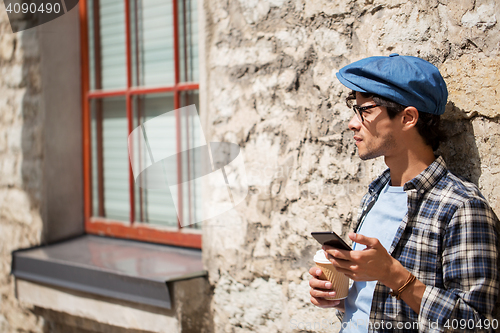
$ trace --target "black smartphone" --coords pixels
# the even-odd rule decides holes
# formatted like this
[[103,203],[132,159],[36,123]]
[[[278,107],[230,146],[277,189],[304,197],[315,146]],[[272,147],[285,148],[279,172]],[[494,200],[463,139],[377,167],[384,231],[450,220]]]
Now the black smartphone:
[[340,249],[351,251],[352,249],[341,237],[334,232],[332,231],[328,231],[330,232],[312,232],[311,234],[320,244],[334,247]]

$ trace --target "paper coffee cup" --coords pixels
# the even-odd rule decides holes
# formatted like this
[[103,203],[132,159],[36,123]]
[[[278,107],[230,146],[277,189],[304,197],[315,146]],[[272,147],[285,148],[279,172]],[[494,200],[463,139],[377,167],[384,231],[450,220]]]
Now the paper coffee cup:
[[314,257],[315,262],[317,267],[319,267],[322,271],[322,275],[318,278],[322,280],[329,280],[332,284],[332,288],[330,288],[336,292],[336,297],[324,297],[325,299],[330,300],[338,300],[346,298],[348,294],[349,286],[349,278],[342,273],[338,272],[332,264],[326,257],[323,250],[319,250]]

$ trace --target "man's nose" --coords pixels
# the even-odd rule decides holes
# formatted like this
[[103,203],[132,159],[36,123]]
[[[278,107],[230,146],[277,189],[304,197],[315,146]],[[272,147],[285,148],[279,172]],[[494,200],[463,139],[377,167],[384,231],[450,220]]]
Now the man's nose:
[[349,122],[348,124],[348,128],[353,131],[359,131],[360,127],[361,127],[361,123],[357,116],[358,115],[353,115],[353,116]]

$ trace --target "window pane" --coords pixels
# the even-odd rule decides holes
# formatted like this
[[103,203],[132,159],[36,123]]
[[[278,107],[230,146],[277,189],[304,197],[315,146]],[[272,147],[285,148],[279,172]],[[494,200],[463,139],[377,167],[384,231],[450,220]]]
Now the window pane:
[[90,0],[85,3],[87,3],[87,9],[89,14],[88,17],[88,35],[89,55],[88,53],[89,59],[89,76],[90,80],[89,85],[90,90],[97,90],[95,82],[96,81],[95,76],[95,45],[94,22],[95,24],[94,17],[94,0]]
[[129,162],[127,146],[127,128],[126,103],[123,97],[91,101],[91,136],[92,158],[92,183],[93,205],[93,215],[117,220],[128,221],[130,212],[129,193]]
[[131,14],[132,22],[137,22],[132,24],[132,37],[133,81],[135,86],[159,86],[172,85],[175,83],[174,60],[173,18],[172,11],[173,7],[172,0],[131,0]]
[[91,89],[114,89],[125,88],[127,83],[126,78],[126,40],[125,27],[124,4],[123,0],[108,0],[104,1],[94,0],[87,1],[89,12],[89,51],[90,85]]
[[105,1],[100,1],[101,37],[101,57],[102,79],[102,89],[122,88],[126,87],[126,46],[125,23],[125,12],[123,0],[107,0]]
[[[181,140],[182,149],[188,152],[182,155],[182,161],[183,179],[195,179],[189,182],[184,182],[182,187],[183,201],[183,225],[195,228],[201,228],[201,223],[194,223],[202,218],[202,179],[195,176],[202,173],[203,163],[199,154],[195,153],[195,150],[189,148],[197,146],[199,142],[203,141],[201,128],[196,125],[198,120],[191,117],[181,117],[181,132],[182,142]],[[185,91],[180,93],[181,106],[186,106],[194,104],[199,113],[199,96],[198,91]]]
[[183,1],[178,1],[179,42],[180,70],[180,78],[181,82],[197,82],[199,78],[198,47],[198,21],[197,0],[185,0]]
[[[134,140],[134,143],[138,143],[137,151],[138,153],[138,163],[148,166],[150,162],[160,166],[160,172],[167,166],[162,165],[162,156],[176,155],[176,136],[175,117],[171,114],[171,119],[167,122],[163,117],[160,126],[155,126],[155,121],[144,124],[156,117],[174,110],[173,94],[157,94],[153,95],[139,96],[134,97],[134,127],[143,125],[144,132],[148,135],[144,140]],[[177,214],[172,194],[167,183],[163,177],[160,179],[148,179],[148,177],[155,177],[145,172],[139,181],[144,187],[139,187],[136,181],[135,192],[135,206],[136,213],[135,220],[158,225],[172,226],[177,227]],[[160,181],[162,184],[156,184],[158,188],[144,188],[152,181]],[[169,165],[174,168],[164,171],[176,175],[175,165]]]

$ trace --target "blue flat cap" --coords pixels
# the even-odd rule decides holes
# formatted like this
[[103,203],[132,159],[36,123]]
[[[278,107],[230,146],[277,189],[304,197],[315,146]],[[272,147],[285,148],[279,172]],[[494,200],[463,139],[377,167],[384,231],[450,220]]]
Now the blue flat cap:
[[336,75],[342,84],[355,91],[375,94],[391,100],[404,106],[413,106],[419,111],[440,115],[444,113],[448,95],[446,84],[437,67],[426,61],[417,57],[409,56],[400,56],[396,53],[389,56],[376,56],[363,59],[343,67]]

